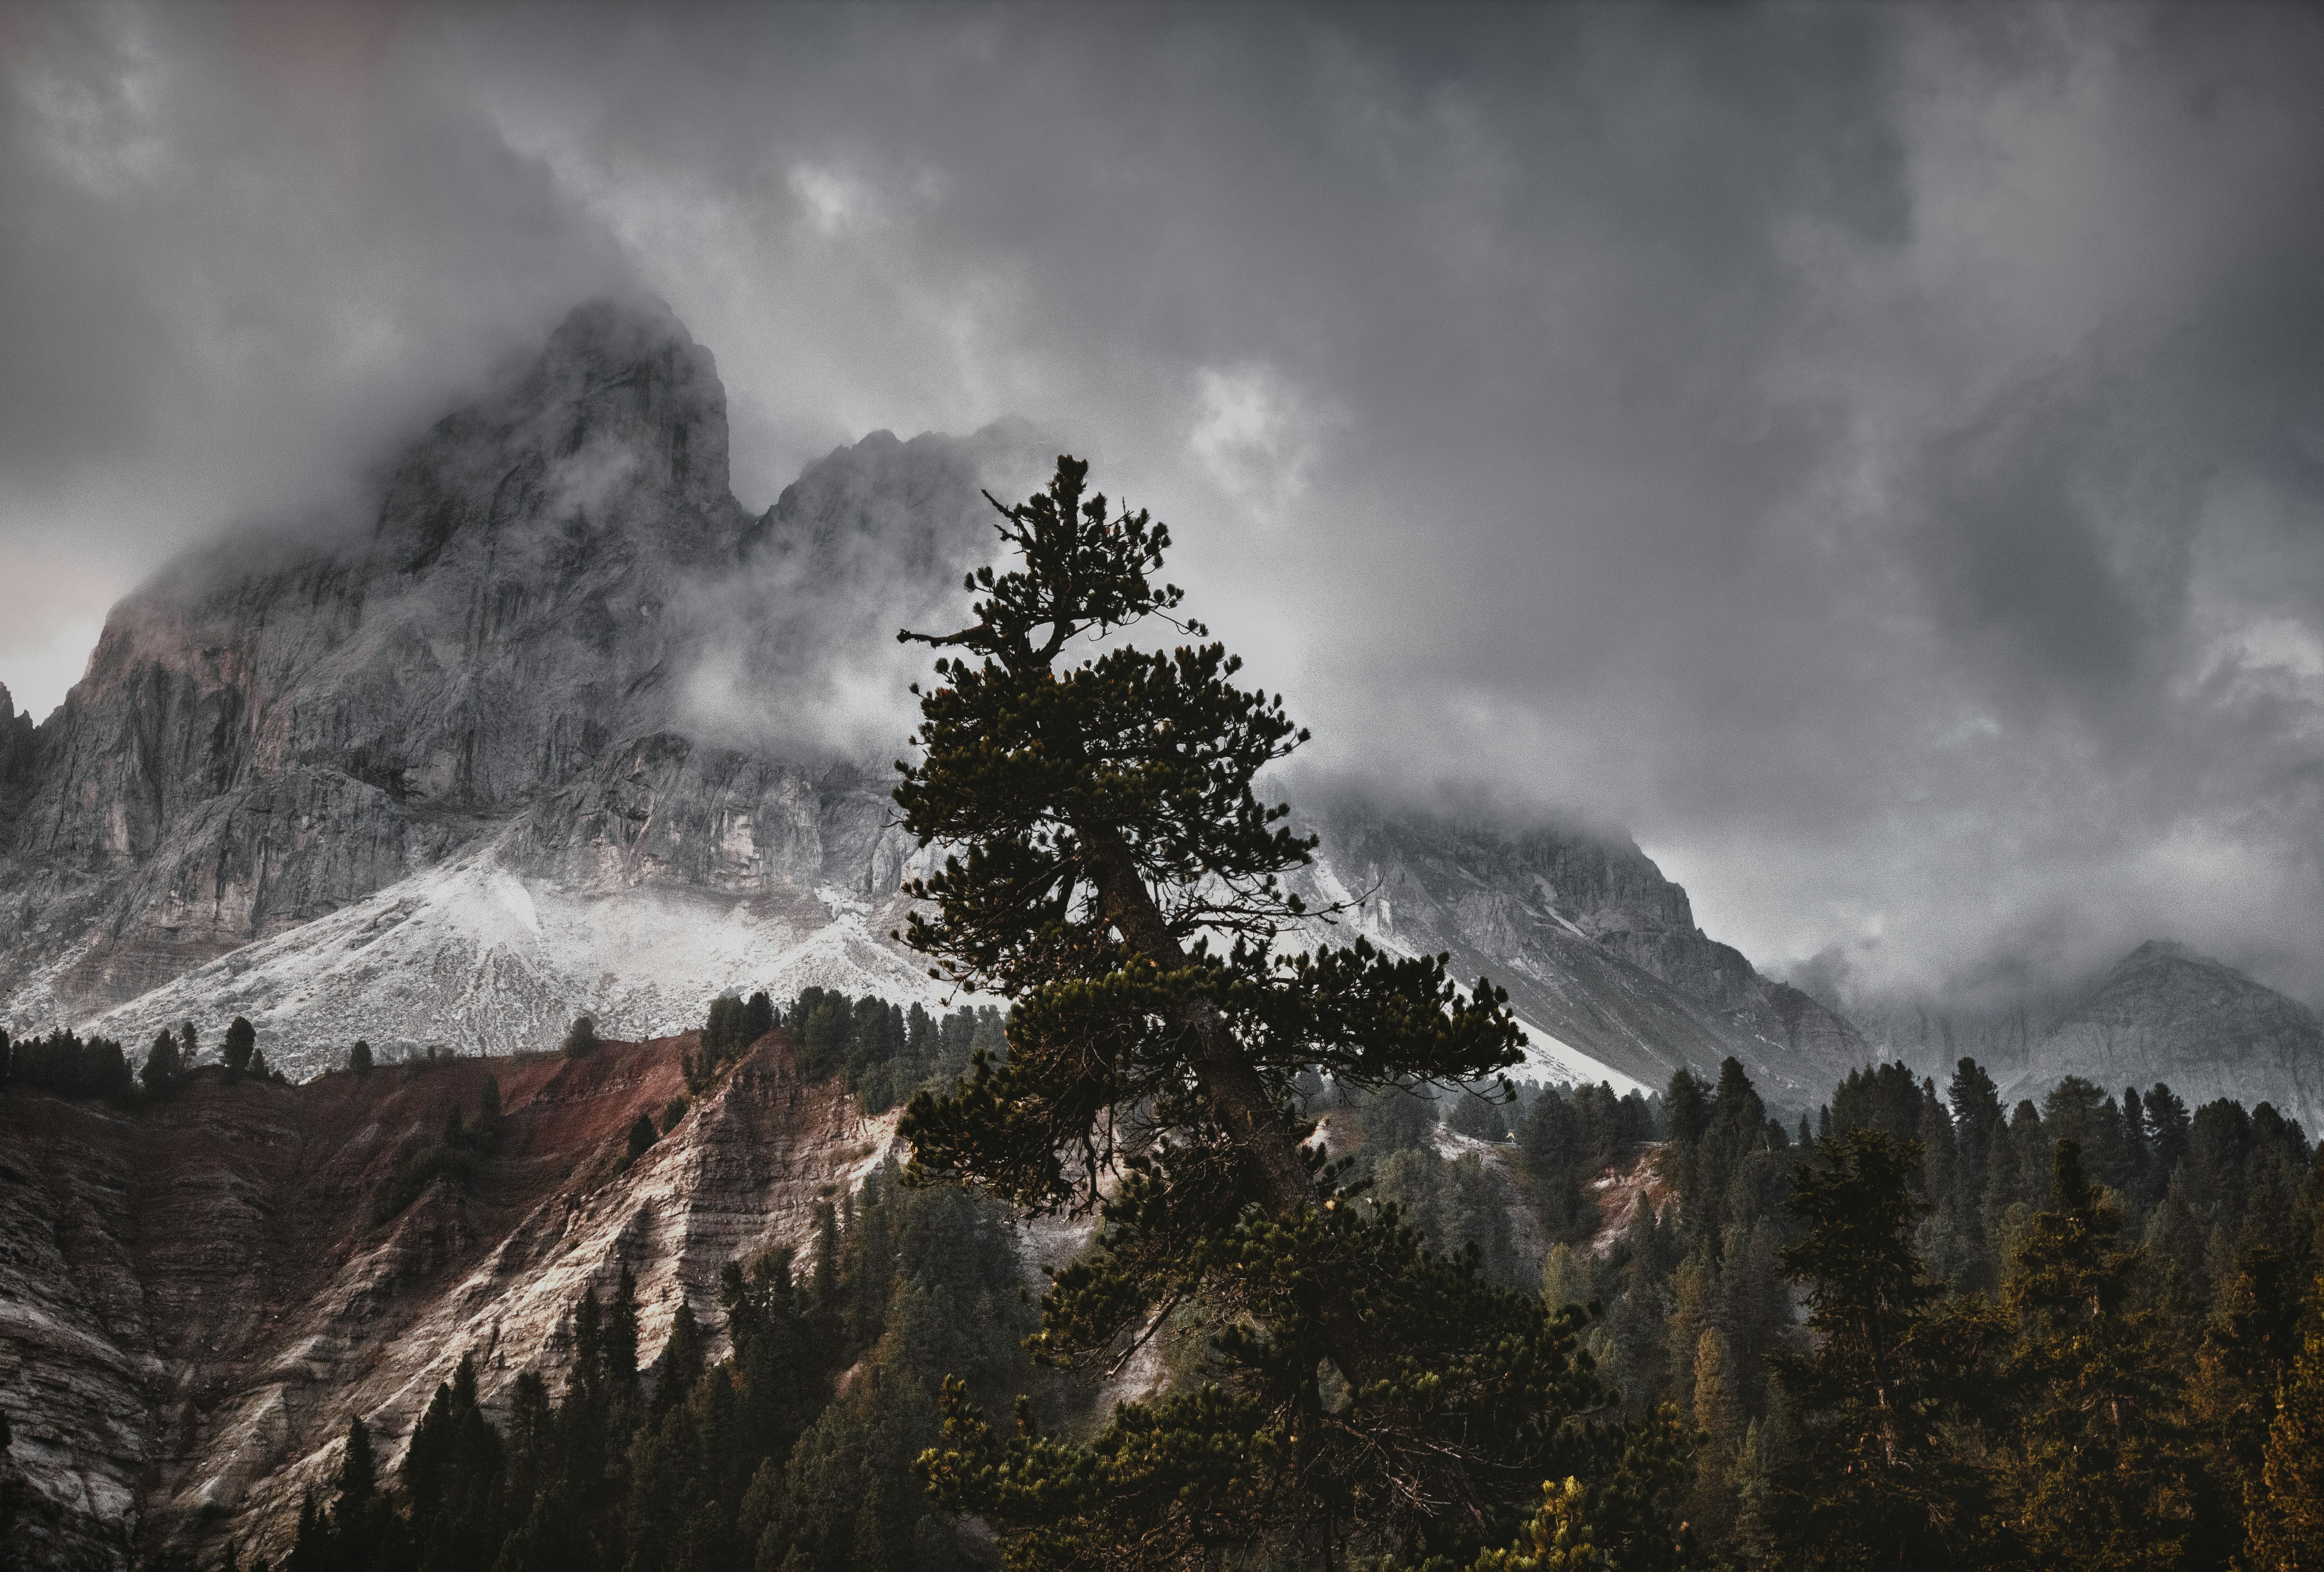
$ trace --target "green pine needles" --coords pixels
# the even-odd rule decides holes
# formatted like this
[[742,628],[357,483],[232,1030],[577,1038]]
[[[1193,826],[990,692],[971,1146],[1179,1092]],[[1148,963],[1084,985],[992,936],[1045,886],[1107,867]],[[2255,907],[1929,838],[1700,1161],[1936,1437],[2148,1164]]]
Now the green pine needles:
[[[1456,986],[1442,957],[1405,959],[1358,944],[1311,951],[1285,945],[1314,916],[1282,882],[1313,848],[1252,792],[1254,776],[1305,741],[1275,697],[1233,686],[1241,663],[1215,642],[1148,652],[1112,640],[1151,616],[1199,641],[1208,630],[1177,615],[1182,591],[1154,583],[1170,542],[1166,527],[1085,492],[1086,464],[1063,456],[1047,491],[1000,512],[999,535],[1021,565],[970,577],[976,623],[951,634],[901,633],[941,650],[916,741],[925,752],[894,792],[908,832],[949,852],[941,870],[907,887],[923,903],[905,935],[943,977],[1012,1000],[1005,1057],[982,1051],[952,1092],[916,1096],[903,1118],[917,1182],[968,1182],[1033,1210],[1100,1214],[1098,1242],[1053,1277],[1031,1349],[1052,1363],[1115,1367],[1159,1334],[1199,1329],[1214,1380],[1151,1403],[1124,1403],[1091,1447],[990,1426],[954,1382],[945,1390],[948,1448],[922,1456],[918,1470],[941,1508],[990,1523],[1016,1568],[1134,1567],[1457,1563],[1511,1540],[1542,1504],[1545,1480],[1654,1497],[1674,1471],[1626,1469],[1624,1459],[1667,1454],[1601,1419],[1611,1398],[1575,1345],[1582,1317],[1483,1282],[1471,1261],[1433,1254],[1389,1207],[1356,1199],[1294,1110],[1294,1079],[1310,1070],[1365,1088],[1478,1080],[1519,1063],[1523,1038],[1497,988]],[[1679,1540],[1655,1512],[1623,1511],[1592,1541],[1612,1567],[1673,1565]]]

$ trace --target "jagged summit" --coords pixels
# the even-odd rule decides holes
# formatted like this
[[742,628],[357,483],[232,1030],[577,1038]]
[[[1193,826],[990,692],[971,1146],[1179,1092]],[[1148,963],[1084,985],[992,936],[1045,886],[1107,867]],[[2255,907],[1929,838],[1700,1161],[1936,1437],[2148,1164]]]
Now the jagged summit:
[[398,572],[421,572],[456,543],[490,553],[532,546],[530,567],[576,566],[619,547],[689,555],[732,551],[748,522],[730,492],[726,402],[713,357],[660,303],[600,301],[576,308],[553,332],[538,356],[493,393],[443,419],[392,467],[375,529],[379,552]]

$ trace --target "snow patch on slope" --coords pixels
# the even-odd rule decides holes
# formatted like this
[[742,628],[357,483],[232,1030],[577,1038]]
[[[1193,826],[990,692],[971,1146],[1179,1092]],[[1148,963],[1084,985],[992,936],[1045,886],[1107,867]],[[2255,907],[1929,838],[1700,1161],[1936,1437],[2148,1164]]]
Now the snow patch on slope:
[[[1318,855],[1305,870],[1319,892],[1339,910],[1332,928],[1317,921],[1307,924],[1304,935],[1313,946],[1349,943],[1345,929],[1370,940],[1378,948],[1406,959],[1424,952],[1396,934],[1388,900],[1376,891],[1360,899],[1349,887],[1327,855]],[[1536,1078],[1564,1086],[1608,1084],[1620,1096],[1634,1091],[1651,1094],[1652,1088],[1519,1016],[1518,1023],[1526,1035],[1526,1063],[1511,1072],[1516,1078]]]
[[892,923],[870,902],[822,890],[824,913],[800,918],[798,905],[696,891],[642,888],[588,892],[519,874],[491,846],[410,877],[345,909],[233,952],[82,1024],[138,1050],[155,1030],[189,1019],[212,1032],[235,1013],[250,1017],[272,1064],[299,1077],[335,1065],[358,1036],[389,1058],[439,1044],[463,1053],[497,1054],[554,1048],[576,1014],[591,1013],[605,1036],[629,1040],[671,1034],[698,1026],[708,1001],[724,991],[763,989],[781,999],[809,985],[939,1008],[970,1002],[878,935]]

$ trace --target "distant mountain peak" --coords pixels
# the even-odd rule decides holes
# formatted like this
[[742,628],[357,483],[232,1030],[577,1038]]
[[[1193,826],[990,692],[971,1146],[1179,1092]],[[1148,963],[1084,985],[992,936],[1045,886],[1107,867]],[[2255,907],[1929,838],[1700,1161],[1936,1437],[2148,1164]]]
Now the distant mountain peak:
[[2078,1076],[2110,1091],[2165,1082],[2191,1105],[2227,1096],[2250,1105],[2267,1100],[2312,1131],[2324,1126],[2324,1025],[2311,1011],[2233,967],[2173,941],[2150,939],[2126,956],[2029,1046],[2024,1068],[2004,1088],[2009,1096],[2036,1096],[2068,1076]]
[[671,348],[692,349],[700,347],[678,316],[658,296],[641,295],[600,297],[575,305],[549,336],[544,353],[546,358],[569,357],[605,365],[647,362]]

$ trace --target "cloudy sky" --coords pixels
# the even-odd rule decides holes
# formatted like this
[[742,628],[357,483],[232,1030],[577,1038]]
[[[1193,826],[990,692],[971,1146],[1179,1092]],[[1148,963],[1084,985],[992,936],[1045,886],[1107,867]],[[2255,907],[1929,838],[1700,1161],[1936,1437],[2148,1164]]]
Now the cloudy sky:
[[1015,412],[1096,458],[1101,482],[1165,516],[1181,542],[1173,577],[1319,734],[1318,761],[1406,790],[1480,781],[1510,805],[1611,816],[1691,887],[1703,924],[1762,961],[1885,990],[2059,973],[2172,935],[2324,1000],[2324,14],[2286,6],[1587,8],[758,6],[740,10],[283,4],[53,6],[0,4],[0,680],[42,714],[78,674],[106,606],[171,553],[245,517],[297,518],[578,298],[622,286],[658,292],[717,356],[732,402],[737,491],[761,508],[809,457],[875,429],[967,430]]

